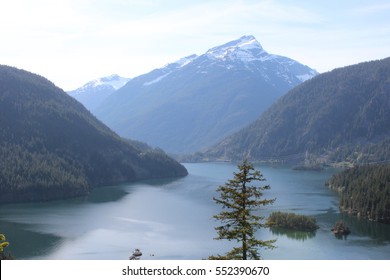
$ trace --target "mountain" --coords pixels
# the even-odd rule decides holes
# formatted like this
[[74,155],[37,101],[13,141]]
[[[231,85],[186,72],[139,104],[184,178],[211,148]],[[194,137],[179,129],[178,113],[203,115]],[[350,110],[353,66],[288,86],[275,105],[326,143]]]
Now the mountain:
[[187,174],[186,169],[181,165],[160,151],[148,149],[145,145],[124,140],[99,121],[79,103],[49,81],[42,77],[25,71],[6,66],[0,66],[0,203],[27,201],[37,201],[68,198],[87,194],[91,188],[149,178],[181,177]]
[[110,76],[101,78],[91,81],[87,83],[81,87],[75,90],[70,91],[67,93],[83,104],[87,109],[92,110],[96,108],[111,94],[117,90],[125,85],[131,78],[124,78],[115,74]]
[[390,57],[382,60],[368,62],[337,69],[317,76],[296,87],[283,96],[254,122],[245,128],[231,136],[226,138],[203,154],[198,154],[197,158],[228,160],[240,160],[245,157],[255,161],[267,160],[308,162],[313,161],[363,163],[390,160]]
[[109,96],[93,113],[119,134],[123,136],[147,142],[153,146],[158,146],[171,153],[190,153],[209,146],[253,121],[279,97],[295,86],[317,74],[314,70],[291,59],[267,53],[253,36],[244,36],[239,39],[209,50],[203,55],[193,55],[186,57],[143,75],[134,78],[123,87]]

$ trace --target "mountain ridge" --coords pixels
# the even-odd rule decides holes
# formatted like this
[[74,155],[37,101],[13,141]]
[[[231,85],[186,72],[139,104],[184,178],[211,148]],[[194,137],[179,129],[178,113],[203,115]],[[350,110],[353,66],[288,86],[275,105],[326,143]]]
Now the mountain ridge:
[[[146,142],[154,146],[160,147],[170,153],[176,154],[194,152],[205,148],[244,126],[257,118],[274,100],[305,79],[317,75],[316,71],[291,59],[275,55],[270,55],[263,50],[261,46],[253,36],[244,36],[239,39],[221,46],[212,48],[207,52],[201,55],[192,55],[178,60],[165,66],[134,78],[123,87],[111,95],[99,107],[92,111],[95,115],[122,136]],[[261,53],[262,57],[252,59]]]

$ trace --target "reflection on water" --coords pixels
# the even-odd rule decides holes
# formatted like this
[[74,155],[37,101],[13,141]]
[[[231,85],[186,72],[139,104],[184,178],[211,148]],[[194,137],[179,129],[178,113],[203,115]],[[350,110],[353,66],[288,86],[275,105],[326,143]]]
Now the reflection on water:
[[272,227],[271,229],[270,227],[270,231],[276,236],[284,235],[291,239],[300,240],[300,241],[304,241],[308,239],[314,238],[316,235],[316,231],[300,231],[288,229],[285,229],[276,227]]
[[2,221],[0,224],[1,225],[0,232],[6,233],[7,241],[11,244],[5,249],[16,259],[23,258],[27,251],[30,258],[36,257],[48,254],[56,247],[61,244],[61,238],[57,236],[50,234],[44,234],[40,232],[36,232],[26,225]]
[[335,235],[331,231],[332,227],[337,221],[342,220],[346,223],[349,228],[351,232],[348,236],[334,236],[340,240],[350,240],[351,243],[359,243],[365,246],[372,246],[373,244],[376,246],[388,246],[390,243],[390,225],[371,221],[364,219],[358,217],[353,215],[349,215],[345,213],[340,213],[334,209],[328,209],[326,213],[320,214],[316,216],[317,220],[325,221],[329,226],[325,229],[328,231],[333,235]]
[[89,196],[85,197],[85,200],[92,203],[103,203],[108,202],[117,201],[121,199],[129,193],[120,188],[110,187],[102,187],[104,188],[99,188],[99,190],[97,191],[93,191]]
[[352,232],[360,236],[368,236],[378,242],[378,244],[387,244],[390,242],[390,238],[389,229],[390,225],[383,224],[371,221],[354,216],[349,215],[345,214],[341,214],[342,218],[348,225]]
[[335,238],[338,239],[343,240],[347,240],[348,236],[348,234],[334,234]]

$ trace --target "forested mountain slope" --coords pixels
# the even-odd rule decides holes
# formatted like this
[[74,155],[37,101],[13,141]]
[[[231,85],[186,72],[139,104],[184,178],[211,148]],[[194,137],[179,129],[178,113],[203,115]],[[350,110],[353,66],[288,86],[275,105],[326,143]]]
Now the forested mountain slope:
[[198,154],[195,158],[199,159],[220,160],[239,160],[246,158],[255,161],[269,160],[284,161],[338,161],[347,161],[355,163],[383,161],[390,160],[390,57],[382,60],[368,62],[337,69],[317,76],[296,87],[283,96],[254,122],[240,131],[222,141],[204,153]]
[[91,188],[106,185],[148,178],[174,177],[187,175],[187,171],[184,167],[163,153],[152,150],[146,151],[122,139],[94,117],[79,103],[49,81],[40,76],[8,66],[0,66],[0,202],[34,201],[64,198],[87,194]]
[[369,165],[357,166],[353,168],[345,170],[333,176],[327,183],[331,189],[338,191],[341,195],[340,202],[340,209],[345,212],[349,213],[372,220],[390,224],[390,164],[385,165]]

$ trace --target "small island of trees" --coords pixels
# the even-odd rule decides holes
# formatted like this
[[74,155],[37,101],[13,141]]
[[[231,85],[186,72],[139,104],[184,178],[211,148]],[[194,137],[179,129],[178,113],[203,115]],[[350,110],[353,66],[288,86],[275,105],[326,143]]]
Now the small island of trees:
[[337,221],[333,228],[330,230],[337,236],[347,235],[351,232],[349,228],[346,224],[345,222],[340,220],[341,221]]
[[274,227],[286,229],[296,230],[303,231],[314,231],[319,228],[316,223],[316,219],[312,217],[290,213],[283,212],[277,211],[279,212],[273,212],[269,217],[267,222],[269,226]]

